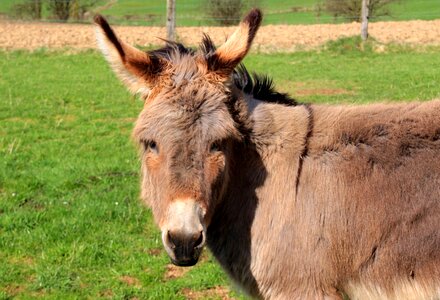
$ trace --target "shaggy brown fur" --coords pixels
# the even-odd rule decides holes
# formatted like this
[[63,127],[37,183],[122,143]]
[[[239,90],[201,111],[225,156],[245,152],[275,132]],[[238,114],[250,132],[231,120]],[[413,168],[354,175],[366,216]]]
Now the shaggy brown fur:
[[216,50],[207,37],[198,51],[192,51],[178,44],[169,44],[166,48],[146,53],[122,44],[102,17],[97,17],[99,44],[116,73],[132,91],[140,93],[147,100],[134,129],[134,137],[143,147],[141,154],[142,168],[141,197],[152,209],[156,222],[161,228],[164,245],[173,262],[180,265],[195,264],[205,241],[223,267],[248,293],[256,298],[275,299],[341,299],[344,294],[353,299],[440,299],[440,102],[349,106],[301,105],[272,90],[270,81],[252,78],[245,69],[234,70],[247,52],[261,20],[261,12],[253,9],[227,43]]

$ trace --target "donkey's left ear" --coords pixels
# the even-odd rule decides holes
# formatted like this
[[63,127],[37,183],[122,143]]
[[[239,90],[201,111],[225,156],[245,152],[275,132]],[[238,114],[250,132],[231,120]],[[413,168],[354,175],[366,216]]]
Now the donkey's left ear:
[[147,53],[137,49],[119,40],[115,33],[102,15],[96,15],[93,20],[97,26],[96,31],[97,42],[100,49],[116,74],[132,93],[147,96],[150,88],[154,83],[165,64],[157,58],[151,56]]
[[218,74],[223,77],[228,77],[234,69],[242,60],[248,52],[262,20],[262,12],[258,9],[252,9],[243,19],[236,30],[226,42],[216,50],[214,54],[207,58],[208,69]]

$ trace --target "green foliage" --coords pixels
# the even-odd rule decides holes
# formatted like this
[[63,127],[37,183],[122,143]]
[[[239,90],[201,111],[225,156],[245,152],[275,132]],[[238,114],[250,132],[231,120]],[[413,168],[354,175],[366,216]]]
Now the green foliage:
[[[229,285],[226,277],[209,254],[201,263],[182,276],[175,278],[166,278],[168,258],[162,247],[160,234],[153,222],[151,213],[138,202],[139,166],[136,147],[130,139],[133,123],[143,104],[129,95],[112,73],[101,55],[91,51],[78,54],[18,51],[14,52],[0,52],[0,95],[0,169],[0,299],[91,299],[104,298],[127,299],[136,297],[140,299],[185,299],[184,289],[202,291],[213,287]],[[362,51],[349,45],[357,45],[357,41],[341,41],[320,52],[301,52],[289,54],[251,54],[245,62],[249,70],[267,73],[273,77],[280,90],[289,92],[303,102],[356,103],[393,100],[397,101],[424,100],[440,97],[440,49],[417,51],[397,47],[389,52]]]

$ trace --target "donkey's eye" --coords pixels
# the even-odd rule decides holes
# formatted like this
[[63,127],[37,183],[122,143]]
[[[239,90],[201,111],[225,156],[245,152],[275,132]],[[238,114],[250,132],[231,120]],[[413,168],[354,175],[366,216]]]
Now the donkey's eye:
[[216,152],[221,151],[221,146],[220,142],[213,142],[210,147],[210,152]]
[[150,141],[145,141],[144,144],[146,150],[148,151],[152,151],[154,153],[158,153],[159,150],[156,142],[152,140],[148,140]]

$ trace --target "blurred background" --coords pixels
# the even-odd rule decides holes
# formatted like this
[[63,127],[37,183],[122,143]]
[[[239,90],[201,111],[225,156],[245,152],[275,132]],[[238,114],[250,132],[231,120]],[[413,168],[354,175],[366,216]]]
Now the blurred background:
[[[281,0],[187,0],[176,2],[176,26],[223,26],[236,24],[244,11],[252,7],[261,7],[265,13],[264,24],[309,24],[334,23],[358,21],[360,18],[361,0],[297,0],[293,1]],[[139,0],[0,0],[0,17],[15,20],[33,20],[59,22],[89,22],[94,13],[100,13],[108,17],[111,22],[115,24],[145,25],[152,26],[164,26],[166,21],[166,0],[143,1]],[[440,17],[440,1],[436,0],[370,0],[370,21],[411,20],[432,20]]]

